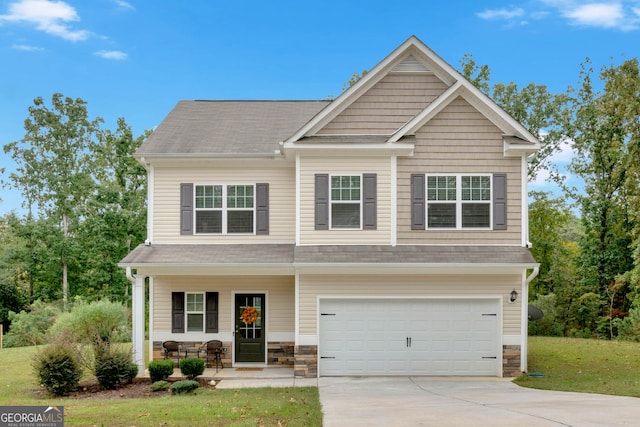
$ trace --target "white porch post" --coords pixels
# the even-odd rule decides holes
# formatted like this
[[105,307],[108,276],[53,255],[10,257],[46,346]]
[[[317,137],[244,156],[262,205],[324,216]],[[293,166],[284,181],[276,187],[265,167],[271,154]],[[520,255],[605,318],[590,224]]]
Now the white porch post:
[[138,376],[143,375],[145,371],[144,348],[145,334],[145,321],[144,317],[145,309],[145,280],[146,276],[142,275],[136,275],[133,283],[132,298],[132,337],[133,361],[138,367]]

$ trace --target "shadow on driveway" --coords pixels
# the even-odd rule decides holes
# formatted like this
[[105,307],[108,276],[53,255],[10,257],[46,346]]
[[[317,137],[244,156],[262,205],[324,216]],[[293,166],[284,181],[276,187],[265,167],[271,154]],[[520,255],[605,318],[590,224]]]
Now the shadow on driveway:
[[330,378],[322,377],[318,382],[324,419],[323,427],[356,426],[519,426],[525,427],[546,426],[627,426],[640,425],[640,398],[527,389],[514,384],[509,379],[491,378],[388,377],[342,377]]

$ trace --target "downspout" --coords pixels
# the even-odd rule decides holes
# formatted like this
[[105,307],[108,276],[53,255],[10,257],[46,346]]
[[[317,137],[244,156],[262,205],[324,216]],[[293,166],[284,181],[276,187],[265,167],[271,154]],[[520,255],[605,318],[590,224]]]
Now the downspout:
[[539,272],[539,265],[536,265],[531,273],[525,278],[522,289],[521,308],[521,323],[522,327],[521,342],[521,372],[528,372],[528,303],[529,285],[534,278],[538,276]]

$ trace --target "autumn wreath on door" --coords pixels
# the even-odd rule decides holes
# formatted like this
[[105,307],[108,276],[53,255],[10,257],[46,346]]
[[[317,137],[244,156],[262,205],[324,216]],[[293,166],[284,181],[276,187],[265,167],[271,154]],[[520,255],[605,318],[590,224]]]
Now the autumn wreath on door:
[[257,320],[258,316],[258,312],[255,308],[251,306],[246,306],[241,315],[241,319],[245,324],[249,325],[253,323]]

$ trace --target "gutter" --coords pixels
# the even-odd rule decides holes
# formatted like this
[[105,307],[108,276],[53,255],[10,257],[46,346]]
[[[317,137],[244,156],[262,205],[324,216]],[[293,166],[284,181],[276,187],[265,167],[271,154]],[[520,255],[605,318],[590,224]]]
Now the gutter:
[[538,276],[539,272],[539,265],[538,265],[533,268],[533,272],[525,279],[525,285],[528,287],[530,283],[534,278]]

